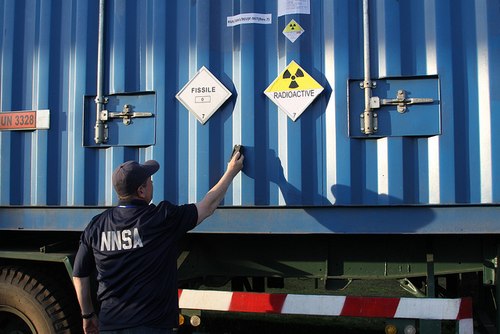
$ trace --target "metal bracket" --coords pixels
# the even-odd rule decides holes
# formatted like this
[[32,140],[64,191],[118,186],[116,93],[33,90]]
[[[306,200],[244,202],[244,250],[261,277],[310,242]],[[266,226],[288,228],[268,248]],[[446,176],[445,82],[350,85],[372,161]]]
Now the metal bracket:
[[413,104],[433,103],[435,101],[431,98],[407,98],[407,94],[406,91],[401,89],[397,93],[397,97],[394,99],[381,99],[378,97],[371,97],[370,102],[370,108],[379,108],[382,106],[393,105],[397,106],[397,111],[400,113],[405,113],[407,110],[407,106]]
[[131,123],[131,119],[133,118],[137,118],[152,117],[153,115],[152,113],[148,112],[131,112],[132,106],[127,104],[125,104],[122,112],[109,112],[108,110],[104,110],[101,112],[100,119],[102,121],[108,121],[109,119],[118,118],[122,118],[123,122],[123,124],[128,125]]
[[399,283],[401,288],[406,291],[415,296],[421,298],[421,297],[425,297],[425,294],[420,291],[408,278],[404,278],[398,280]]
[[[372,111],[372,108],[365,105],[366,109],[360,116],[360,128],[363,133],[367,135],[374,134],[378,129],[378,117],[377,113]],[[377,87],[377,81],[365,80],[359,84],[361,89],[366,89],[369,91],[364,93],[370,95],[371,95],[371,90]],[[371,105],[371,99],[370,102]]]
[[370,110],[363,112],[360,116],[360,128],[363,133],[368,135],[377,132],[378,128],[378,115],[377,113]]
[[375,81],[363,81],[362,83],[361,81],[359,85],[361,89],[372,88],[372,89],[376,88],[377,84],[377,82]]

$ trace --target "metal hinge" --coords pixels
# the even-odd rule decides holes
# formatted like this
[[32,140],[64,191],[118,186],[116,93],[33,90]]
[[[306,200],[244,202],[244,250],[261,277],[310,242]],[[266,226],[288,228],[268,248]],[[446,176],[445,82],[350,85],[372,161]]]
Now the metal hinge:
[[380,108],[381,106],[396,105],[398,113],[405,113],[407,110],[407,106],[414,104],[432,103],[435,101],[431,98],[407,98],[407,94],[405,90],[398,90],[396,99],[381,99],[378,97],[370,97],[370,108]]
[[108,121],[108,119],[118,118],[122,118],[123,122],[123,124],[128,125],[131,123],[131,119],[133,118],[137,118],[152,117],[153,115],[152,113],[148,112],[132,112],[131,110],[132,106],[131,105],[125,104],[122,112],[109,112],[108,110],[104,110],[101,112],[100,119],[102,121]]

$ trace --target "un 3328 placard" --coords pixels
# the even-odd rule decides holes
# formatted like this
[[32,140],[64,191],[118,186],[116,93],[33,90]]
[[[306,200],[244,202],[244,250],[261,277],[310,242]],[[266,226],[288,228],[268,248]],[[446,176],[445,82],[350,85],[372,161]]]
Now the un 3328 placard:
[[49,124],[50,116],[49,110],[38,110],[36,111],[28,111],[0,112],[0,130],[26,130],[49,129]]

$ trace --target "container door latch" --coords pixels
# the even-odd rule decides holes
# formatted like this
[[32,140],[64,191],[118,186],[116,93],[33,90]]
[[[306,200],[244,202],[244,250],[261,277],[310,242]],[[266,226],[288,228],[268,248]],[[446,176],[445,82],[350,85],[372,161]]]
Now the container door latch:
[[115,119],[120,118],[123,120],[123,124],[130,125],[132,118],[137,118],[152,117],[154,113],[146,112],[132,112],[132,106],[128,104],[124,104],[122,112],[110,112],[106,110],[101,111],[100,120],[105,122],[111,119]]
[[382,106],[397,106],[397,111],[400,113],[405,113],[407,110],[407,106],[414,104],[432,103],[435,101],[431,98],[407,98],[407,94],[406,91],[401,89],[397,93],[397,97],[394,99],[381,99],[378,97],[371,97],[370,102],[370,108],[379,108]]

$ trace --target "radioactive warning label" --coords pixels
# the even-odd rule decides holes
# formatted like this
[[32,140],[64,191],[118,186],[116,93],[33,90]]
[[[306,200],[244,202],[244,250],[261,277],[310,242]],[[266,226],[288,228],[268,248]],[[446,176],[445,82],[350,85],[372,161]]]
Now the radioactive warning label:
[[304,29],[294,20],[292,19],[283,30],[283,34],[293,43],[304,33]]
[[296,120],[323,90],[322,86],[294,61],[292,61],[264,92],[268,98],[272,101],[294,121]]

